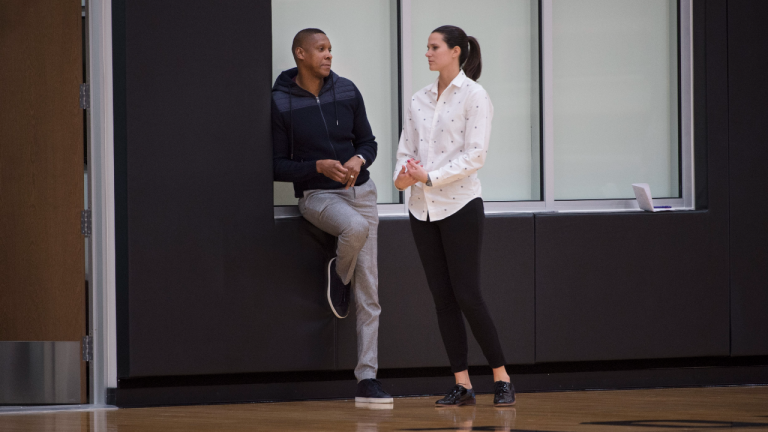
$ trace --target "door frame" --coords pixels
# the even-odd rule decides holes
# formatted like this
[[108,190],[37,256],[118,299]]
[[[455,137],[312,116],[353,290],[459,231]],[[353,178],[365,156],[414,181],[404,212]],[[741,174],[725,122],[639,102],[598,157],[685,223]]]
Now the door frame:
[[85,0],[86,20],[86,49],[87,73],[85,80],[90,86],[90,107],[87,111],[88,124],[86,132],[89,159],[88,168],[89,172],[88,191],[92,216],[92,234],[89,238],[89,308],[88,330],[93,342],[93,355],[89,369],[89,405],[107,405],[107,388],[117,388],[115,273],[115,232],[113,100],[112,25],[111,0]]

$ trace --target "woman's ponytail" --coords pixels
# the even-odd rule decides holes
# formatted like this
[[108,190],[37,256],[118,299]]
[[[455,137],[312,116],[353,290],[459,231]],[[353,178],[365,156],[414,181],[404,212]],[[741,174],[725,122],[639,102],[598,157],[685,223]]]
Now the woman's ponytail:
[[482,69],[481,52],[479,44],[476,38],[468,35],[469,54],[463,66],[463,69],[468,77],[475,81],[480,77]]
[[437,28],[432,32],[441,34],[449,49],[459,46],[461,50],[459,60],[459,64],[469,78],[476,81],[480,77],[482,68],[481,53],[479,43],[476,38],[469,36],[459,27],[450,25],[446,25]]

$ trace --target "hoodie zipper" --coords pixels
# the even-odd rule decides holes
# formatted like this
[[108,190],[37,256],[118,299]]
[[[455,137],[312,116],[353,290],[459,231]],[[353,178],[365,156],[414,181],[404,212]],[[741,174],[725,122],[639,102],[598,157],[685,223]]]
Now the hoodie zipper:
[[327,123],[324,117],[324,115],[322,111],[321,104],[319,96],[317,96],[316,99],[318,108],[320,111],[321,116],[325,127],[328,140],[329,144],[330,145],[335,157],[337,160],[339,159],[334,147],[330,139],[330,135],[327,127]]

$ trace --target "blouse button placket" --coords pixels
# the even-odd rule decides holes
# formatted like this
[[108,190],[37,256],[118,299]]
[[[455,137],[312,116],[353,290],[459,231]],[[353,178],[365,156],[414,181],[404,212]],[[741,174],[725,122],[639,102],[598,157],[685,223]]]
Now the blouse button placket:
[[[437,130],[437,123],[439,123],[439,117],[443,107],[446,104],[439,104],[439,99],[438,97],[433,105],[434,109],[429,133],[430,139],[428,145],[428,159],[432,161],[432,164],[434,164],[437,142],[436,138]],[[429,209],[430,205],[429,205],[428,201],[423,204]],[[427,195],[427,188],[424,188],[425,198]],[[437,96],[433,93],[430,93],[430,96],[435,97]]]
[[[439,116],[442,110],[442,107],[444,104],[435,103],[436,106],[433,112],[433,116],[431,125],[430,130],[430,139],[432,143],[430,146],[430,151],[429,155],[432,156],[433,152],[436,142],[435,137],[437,129],[436,125],[439,121]],[[433,95],[435,94],[431,93]]]

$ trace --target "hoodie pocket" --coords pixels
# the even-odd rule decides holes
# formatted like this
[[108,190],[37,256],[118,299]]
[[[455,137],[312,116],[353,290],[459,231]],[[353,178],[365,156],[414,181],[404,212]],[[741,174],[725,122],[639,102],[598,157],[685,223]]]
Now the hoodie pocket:
[[350,140],[349,144],[345,143],[337,147],[337,153],[339,156],[339,160],[343,165],[348,161],[355,156],[356,152],[354,145],[353,146]]

